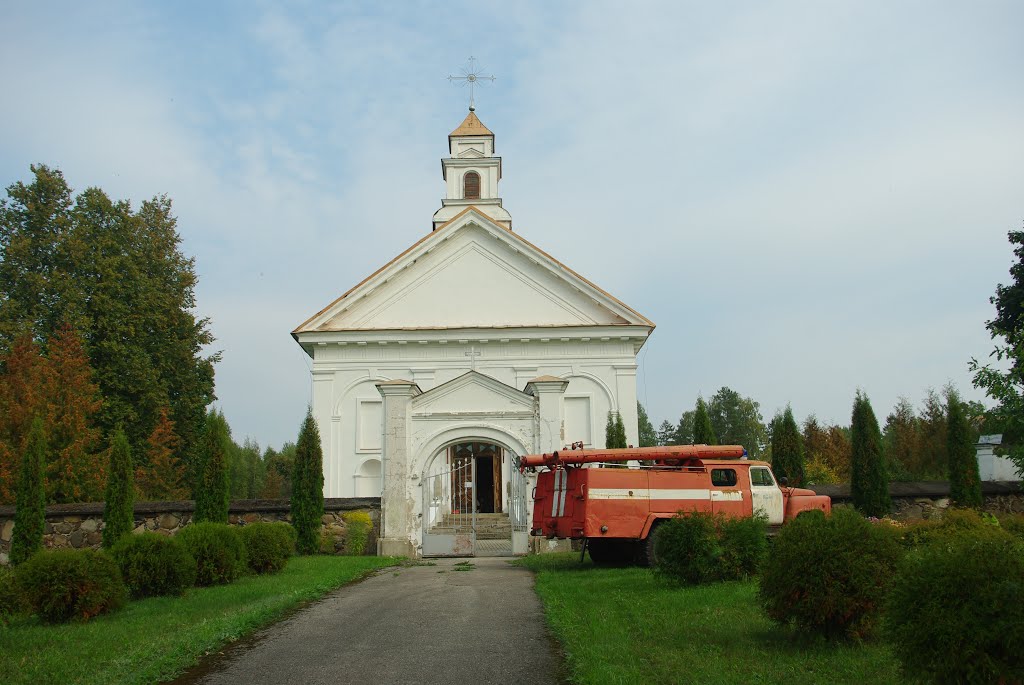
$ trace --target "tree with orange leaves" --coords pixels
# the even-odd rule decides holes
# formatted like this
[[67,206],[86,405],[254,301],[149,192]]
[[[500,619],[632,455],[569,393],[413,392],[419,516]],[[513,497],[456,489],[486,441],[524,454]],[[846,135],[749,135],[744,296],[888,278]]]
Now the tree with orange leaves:
[[50,452],[46,472],[46,489],[48,501],[52,503],[93,502],[102,501],[106,480],[106,463],[99,444],[100,433],[92,420],[103,404],[80,336],[69,326],[64,324],[50,339],[42,381],[42,397],[43,413],[49,438]]
[[180,500],[188,497],[188,490],[184,483],[184,468],[174,454],[180,441],[174,431],[174,426],[167,407],[162,407],[159,412],[156,426],[147,441],[147,465],[137,467],[135,480],[140,497],[150,501]]
[[24,449],[33,416],[39,416],[43,420],[45,432],[50,436],[44,469],[46,498],[50,504],[102,500],[106,469],[98,446],[99,432],[92,421],[101,404],[98,388],[92,379],[92,371],[80,338],[72,328],[63,325],[51,338],[49,354],[44,356],[34,339],[28,333],[16,338],[7,355],[0,360],[0,502],[11,503],[14,498],[12,483],[18,457]]

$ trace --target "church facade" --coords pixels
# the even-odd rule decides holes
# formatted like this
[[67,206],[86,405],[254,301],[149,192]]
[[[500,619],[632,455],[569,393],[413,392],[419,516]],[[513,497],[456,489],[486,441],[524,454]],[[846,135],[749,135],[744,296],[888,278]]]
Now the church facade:
[[529,488],[516,467],[519,455],[559,449],[573,441],[603,448],[605,422],[610,411],[622,415],[629,444],[637,444],[636,357],[655,324],[516,233],[498,192],[502,159],[495,154],[494,136],[471,109],[464,122],[449,135],[449,156],[441,161],[447,194],[433,218],[433,231],[297,327],[291,334],[312,359],[312,410],[319,427],[324,451],[324,493],[326,497],[382,496],[380,553],[409,556],[524,552],[530,511]]

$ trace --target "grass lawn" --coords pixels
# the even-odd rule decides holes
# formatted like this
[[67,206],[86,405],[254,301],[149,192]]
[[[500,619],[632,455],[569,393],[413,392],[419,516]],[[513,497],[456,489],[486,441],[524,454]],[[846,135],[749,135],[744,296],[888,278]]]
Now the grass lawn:
[[245,577],[229,585],[188,590],[181,598],[162,597],[130,602],[118,612],[84,623],[49,626],[30,618],[0,629],[0,684],[76,684],[153,683],[167,680],[197,662],[199,658],[267,624],[303,602],[317,598],[380,567],[396,564],[397,560],[384,557],[348,557],[314,556],[292,558],[285,569],[276,575]]
[[578,554],[534,555],[515,562],[536,571],[536,588],[545,608],[548,623],[564,650],[567,674],[573,682],[582,684],[759,683],[801,684],[848,683],[863,685],[901,682],[897,661],[884,644],[834,645],[818,641],[799,645],[788,632],[778,630],[759,610],[756,582],[731,582],[691,588],[675,587],[657,578],[649,569],[595,567],[589,560],[580,565]]

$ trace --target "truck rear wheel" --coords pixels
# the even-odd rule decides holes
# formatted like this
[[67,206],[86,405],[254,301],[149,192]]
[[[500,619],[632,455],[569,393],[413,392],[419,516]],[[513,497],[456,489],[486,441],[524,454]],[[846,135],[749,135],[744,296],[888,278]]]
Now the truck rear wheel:
[[618,564],[631,561],[630,544],[626,541],[615,539],[588,538],[587,547],[591,560],[596,564]]
[[640,565],[648,567],[654,567],[657,561],[655,550],[655,534],[662,521],[654,521],[646,538],[638,541],[638,561]]

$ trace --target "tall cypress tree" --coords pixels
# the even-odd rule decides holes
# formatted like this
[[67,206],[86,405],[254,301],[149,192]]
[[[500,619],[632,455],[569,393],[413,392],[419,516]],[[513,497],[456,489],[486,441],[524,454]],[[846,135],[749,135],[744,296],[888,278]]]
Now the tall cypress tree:
[[319,431],[310,409],[308,409],[299,434],[293,468],[291,506],[292,523],[297,533],[296,549],[301,554],[312,554],[318,552],[321,521],[324,511],[323,486],[324,482],[322,448]]
[[195,495],[195,521],[203,522],[228,523],[229,496],[228,459],[232,446],[229,427],[223,414],[212,408],[207,415],[203,443],[201,470]]
[[638,400],[637,405],[639,447],[645,447],[656,446],[658,443],[658,436],[643,405]]
[[712,425],[706,404],[702,397],[698,397],[693,420],[693,444],[699,444],[714,445],[718,442]]
[[18,485],[16,492],[16,507],[10,557],[11,563],[16,565],[25,561],[42,548],[42,543],[45,526],[45,494],[43,478],[43,471],[48,449],[44,425],[41,418],[36,417],[32,423],[22,456]]
[[865,515],[881,517],[890,512],[891,504],[888,477],[883,456],[881,435],[879,427],[868,397],[858,389],[854,402],[851,428],[852,440],[851,473],[851,493],[854,506]]
[[127,438],[122,430],[117,428],[111,438],[109,463],[103,515],[104,523],[102,542],[104,548],[110,548],[122,537],[132,531],[134,524],[134,496],[133,467],[130,447]]
[[960,506],[980,508],[983,503],[978,462],[972,432],[961,400],[956,390],[951,387],[946,389],[947,418],[948,468],[950,488],[950,497],[953,503]]
[[804,455],[801,435],[794,418],[791,407],[787,406],[783,414],[776,416],[772,423],[771,447],[772,451],[772,468],[777,478],[787,478],[789,486],[798,486],[804,482]]

